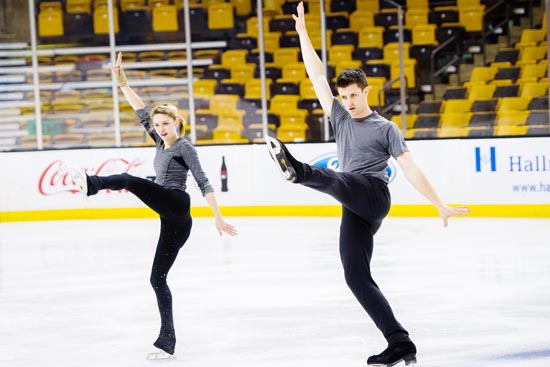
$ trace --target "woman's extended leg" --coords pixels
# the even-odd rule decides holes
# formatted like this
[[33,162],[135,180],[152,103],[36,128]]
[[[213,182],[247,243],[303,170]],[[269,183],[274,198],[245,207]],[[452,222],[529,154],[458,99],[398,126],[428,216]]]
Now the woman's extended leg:
[[183,217],[178,220],[161,218],[161,229],[151,272],[150,281],[155,293],[161,320],[161,326],[159,335],[154,344],[157,348],[161,349],[170,354],[174,354],[176,341],[172,305],[172,296],[167,281],[168,273],[172,266],[180,249],[189,237],[193,220],[189,217]]

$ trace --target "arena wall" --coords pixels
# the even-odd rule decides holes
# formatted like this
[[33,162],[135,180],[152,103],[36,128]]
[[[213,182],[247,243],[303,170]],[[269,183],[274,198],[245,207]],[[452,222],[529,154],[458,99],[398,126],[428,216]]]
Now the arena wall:
[[[471,216],[512,217],[550,217],[550,137],[537,138],[472,139],[409,141],[409,146],[418,163],[445,202],[452,204],[466,204],[472,208]],[[0,187],[0,222],[12,221],[103,218],[133,218],[156,217],[154,213],[128,192],[105,191],[93,197],[83,198],[63,169],[66,164],[79,165],[92,174],[105,175],[124,172],[143,177],[154,178],[153,162],[154,148],[60,150],[0,153],[1,180]],[[340,207],[334,199],[310,189],[284,181],[268,155],[266,145],[202,146],[197,147],[203,167],[213,186],[223,214],[229,216],[334,216],[340,214]],[[435,216],[438,212],[412,186],[404,176],[396,161],[392,159],[388,168],[393,204],[390,216]],[[299,160],[338,170],[335,143],[320,144],[289,144],[289,148]],[[208,216],[212,214],[191,176],[188,181],[188,191],[192,198],[192,215],[197,216]],[[221,168],[223,156],[227,167],[227,191],[221,192]]]

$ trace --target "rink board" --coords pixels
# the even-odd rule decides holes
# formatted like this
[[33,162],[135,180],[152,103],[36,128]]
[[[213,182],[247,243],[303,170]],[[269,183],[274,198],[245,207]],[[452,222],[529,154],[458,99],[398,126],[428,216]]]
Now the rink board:
[[[550,138],[516,138],[512,139],[497,139],[412,141],[407,142],[417,162],[445,202],[452,204],[468,204],[474,209],[472,215],[491,216],[550,217]],[[142,218],[156,216],[130,193],[123,191],[106,191],[87,199],[83,198],[64,171],[65,164],[76,164],[92,174],[105,175],[124,172],[137,176],[153,178],[155,174],[153,169],[154,147],[138,148],[61,150],[5,153],[0,155],[2,174],[0,185],[0,221],[96,218]],[[265,144],[229,146],[198,146],[197,150],[204,170],[216,192],[217,199],[224,215],[338,216],[341,209],[333,198],[302,186],[285,182],[270,159]],[[395,160],[391,158],[388,168],[393,205],[391,216],[437,216],[436,210],[409,183]],[[289,144],[289,149],[301,161],[337,170],[339,164],[334,143],[319,144]],[[197,216],[210,215],[210,211],[191,174],[188,179],[188,191],[192,198],[193,214]],[[221,192],[221,168],[222,156],[226,161],[229,191]]]

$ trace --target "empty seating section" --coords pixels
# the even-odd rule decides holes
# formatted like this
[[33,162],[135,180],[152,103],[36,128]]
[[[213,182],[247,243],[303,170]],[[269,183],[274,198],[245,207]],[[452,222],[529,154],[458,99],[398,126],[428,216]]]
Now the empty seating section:
[[[320,4],[319,0],[305,0],[307,28],[314,47],[319,51],[326,40],[328,63],[328,78],[333,88],[336,76],[346,68],[361,68],[367,74],[369,85],[368,104],[405,130],[407,139],[482,137],[539,134],[548,128],[548,71],[545,25],[533,29],[523,28],[517,42],[500,48],[492,61],[476,62],[462,80],[449,82],[449,76],[461,72],[451,70],[454,55],[480,43],[484,32],[492,27],[491,18],[483,13],[495,2],[480,0],[457,0],[453,1],[403,0],[404,46],[400,49],[397,10],[382,0],[325,0],[326,35],[321,34]],[[263,95],[267,98],[269,133],[289,143],[321,139],[320,127],[323,114],[301,58],[300,45],[292,16],[298,1],[263,0],[263,37],[265,52],[265,85],[260,78],[259,28],[255,0],[190,0],[192,38],[225,39],[228,47],[219,51],[193,50],[193,57],[213,59],[212,65],[194,68],[193,94],[195,99],[197,144],[257,142],[263,136],[261,105]],[[139,43],[151,36],[184,42],[183,0],[113,0],[115,6],[110,13],[105,0],[37,1],[37,31],[41,44],[59,42],[63,37],[80,36],[84,39],[105,42],[109,33],[109,16],[113,16],[115,36],[130,43]],[[72,144],[98,147],[115,145],[113,110],[119,108],[122,146],[148,146],[152,143],[143,132],[128,104],[123,99],[120,106],[113,106],[110,85],[100,83],[101,87],[47,91],[42,94],[44,125],[44,146],[63,147]],[[175,103],[187,119],[189,114],[188,85],[166,85],[161,82],[188,77],[187,69],[180,67],[154,67],[149,69],[127,68],[126,75],[135,83],[139,95],[151,103],[159,101]],[[40,84],[87,82],[104,83],[111,81],[109,69],[97,65],[107,62],[108,55],[97,55],[96,66],[82,65],[83,57],[71,55],[39,58],[41,65],[77,67],[69,71],[40,72]],[[183,50],[124,52],[124,62],[158,62],[187,60],[187,52]],[[400,89],[401,56],[404,60],[405,84],[409,109],[404,123],[394,106]],[[36,145],[35,126],[27,122],[28,135],[20,138],[19,145],[26,147]],[[450,83],[438,96],[432,90],[434,81],[441,84]],[[34,113],[34,107],[24,107],[20,113],[25,116]],[[449,68],[433,77],[432,72],[444,66]],[[25,77],[28,84],[32,81],[32,74]]]

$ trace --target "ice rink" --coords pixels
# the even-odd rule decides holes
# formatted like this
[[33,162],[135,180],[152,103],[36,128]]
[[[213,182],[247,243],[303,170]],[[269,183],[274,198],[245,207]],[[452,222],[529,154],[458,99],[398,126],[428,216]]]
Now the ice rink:
[[[198,367],[335,367],[366,366],[366,358],[383,350],[386,342],[354,298],[344,282],[338,252],[339,218],[251,218],[225,218],[240,230],[237,238],[218,237],[211,218],[195,218],[192,234],[168,276],[173,295],[177,341],[175,362],[149,362],[144,359],[158,333],[159,318],[153,291],[149,284],[149,273],[159,228],[157,219],[0,223],[0,367],[72,366],[77,367],[130,367],[159,365]],[[530,219],[452,218],[446,230],[438,218],[388,218],[377,236],[372,265],[374,278],[389,300],[399,321],[408,329],[418,349],[418,367],[550,367],[550,220]]]

